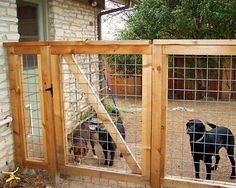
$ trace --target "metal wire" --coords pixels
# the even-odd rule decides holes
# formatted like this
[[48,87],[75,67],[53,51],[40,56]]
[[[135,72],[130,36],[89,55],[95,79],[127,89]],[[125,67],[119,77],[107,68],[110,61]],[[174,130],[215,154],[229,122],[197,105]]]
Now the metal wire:
[[[195,178],[195,173],[193,159],[191,152],[189,137],[186,133],[186,123],[192,119],[198,119],[204,122],[207,130],[212,130],[205,122],[210,122],[217,125],[229,128],[235,136],[236,128],[236,90],[235,86],[236,82],[236,70],[235,68],[236,56],[194,56],[184,55],[180,56],[176,55],[169,56],[169,84],[168,93],[169,103],[167,135],[167,151],[166,155],[167,163],[165,167],[166,173],[171,176],[178,176],[182,178],[188,177]],[[225,149],[221,149],[220,154],[221,158],[218,167],[216,171],[211,171],[212,177],[211,179],[221,181],[228,182],[233,181],[229,179],[231,172],[231,164],[227,156],[227,153]],[[200,177],[205,180],[206,177],[206,168],[204,162],[201,162]],[[216,141],[212,143],[204,143],[204,153],[209,155],[206,145],[212,144],[214,147],[220,144]],[[197,154],[195,145],[192,146],[193,153]],[[218,134],[218,136],[224,136],[228,139],[230,135],[222,135]],[[212,166],[215,162],[214,156]],[[226,147],[230,147],[229,143]]]
[[24,55],[23,58],[23,81],[24,95],[25,117],[25,130],[26,130],[25,134],[27,150],[27,157],[31,159],[39,159],[44,160],[45,153],[44,152],[43,133],[42,129],[41,108],[40,104],[39,81],[39,77],[37,57],[36,55]]
[[[131,61],[129,55],[89,55],[83,54],[81,55],[76,55],[77,62],[82,68],[86,77],[107,110],[115,123],[121,116],[125,130],[125,140],[139,164],[142,165],[141,157],[142,141],[141,139],[142,129],[141,119],[142,115],[142,94],[141,90],[142,86],[140,68],[141,70],[140,58],[134,56]],[[66,138],[67,144],[66,148],[67,152],[67,162],[72,165],[79,166],[97,167],[99,169],[106,171],[106,170],[130,174],[131,171],[127,162],[124,158],[120,158],[120,152],[117,148],[113,150],[114,144],[105,127],[97,117],[103,114],[97,114],[93,107],[100,105],[96,102],[92,103],[88,99],[89,95],[94,95],[82,89],[82,85],[85,84],[83,80],[75,79],[74,75],[71,74],[67,63],[63,62],[63,79],[65,126]],[[105,79],[106,77],[110,87],[120,115],[112,113],[116,108],[110,92],[108,92],[108,86]],[[89,151],[85,156],[80,155],[77,149],[81,151],[89,147]],[[95,144],[95,151],[97,155],[96,159],[94,155],[90,144],[92,140]],[[104,165],[105,161],[104,152],[108,152],[108,165]],[[95,129],[89,132],[89,137],[86,136],[88,129],[83,127],[90,126]],[[113,132],[109,132],[110,135],[116,137],[117,133]],[[112,160],[110,154],[114,152],[115,158]],[[127,187],[129,183],[124,183],[123,181],[124,187]],[[113,166],[109,166],[111,161],[113,161]],[[115,181],[115,186],[121,183]],[[76,157],[80,158],[79,165]],[[123,143],[116,143],[116,146]],[[98,68],[102,66],[102,70]],[[130,71],[132,65],[132,72]]]

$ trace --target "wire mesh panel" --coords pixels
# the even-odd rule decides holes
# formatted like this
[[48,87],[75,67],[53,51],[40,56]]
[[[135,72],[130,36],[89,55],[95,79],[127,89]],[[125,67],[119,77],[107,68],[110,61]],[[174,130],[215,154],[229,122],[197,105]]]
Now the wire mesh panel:
[[[196,178],[217,180],[227,182],[235,182],[235,166],[234,159],[235,147],[236,119],[236,56],[205,56],[173,55],[169,56],[168,91],[169,104],[168,111],[167,142],[166,158],[167,162],[165,170],[168,175],[173,176]],[[200,170],[197,169],[200,160]]]
[[[142,68],[142,60],[140,56],[136,55],[110,55],[88,54],[75,55],[76,64],[71,64],[67,61],[63,61],[63,67],[62,65],[63,75],[64,109],[65,127],[67,145],[66,150],[67,163],[79,167],[96,167],[99,169],[125,173],[132,173],[132,166],[136,165],[142,166],[141,158],[142,140],[141,136],[142,132],[142,84],[141,80]],[[131,153],[133,160],[127,160],[127,153],[122,153],[119,148],[126,148]],[[116,128],[113,131],[109,131],[107,125],[114,123]],[[94,97],[99,100],[93,100]]]
[[44,150],[44,141],[42,127],[42,121],[41,108],[42,110],[40,95],[40,82],[39,67],[37,59],[37,55],[24,55],[23,58],[23,77],[24,99],[24,108],[25,113],[24,122],[25,122],[24,129],[25,129],[24,133],[27,150],[26,149],[27,158],[32,159],[37,159],[44,160],[45,155]]

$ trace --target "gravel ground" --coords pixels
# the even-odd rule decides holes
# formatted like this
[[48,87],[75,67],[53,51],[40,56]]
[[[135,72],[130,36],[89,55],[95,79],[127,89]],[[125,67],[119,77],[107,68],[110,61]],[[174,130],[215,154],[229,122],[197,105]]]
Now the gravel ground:
[[[186,122],[190,119],[196,118],[230,128],[235,136],[236,132],[236,102],[227,103],[225,102],[216,103],[215,101],[203,102],[205,101],[193,102],[170,101],[168,109],[167,143],[166,154],[166,161],[165,166],[166,174],[173,176],[187,177],[194,178],[193,160],[190,151],[189,138],[186,132]],[[141,132],[142,129],[141,124],[142,121],[141,116],[142,107],[141,106],[141,100],[127,99],[128,100],[120,99],[116,101],[124,121],[126,132],[126,140],[131,150],[135,155],[136,159],[141,163],[141,149],[142,145]],[[230,182],[235,182],[235,180],[230,180],[229,178],[231,171],[231,166],[224,149],[220,150],[221,158],[218,169],[212,173],[212,179],[214,180]],[[98,179],[95,183],[92,179],[86,183],[86,178],[81,177],[76,179],[77,178],[66,177],[58,187],[76,187],[79,181],[83,187],[90,187],[95,184],[98,187],[112,187],[109,183],[102,185],[102,180]],[[35,177],[22,175],[22,186],[27,187],[45,187],[48,183],[46,176],[41,174]],[[82,161],[83,164],[100,167],[105,170],[108,168],[103,165],[104,159],[102,150],[98,142],[96,145],[96,150],[99,158],[98,160],[92,159],[91,150],[87,158]],[[109,167],[109,170],[121,171],[129,173],[129,169],[124,159],[119,159],[119,154],[117,151],[115,164],[113,167]],[[114,187],[142,187],[141,185],[137,185],[126,183],[121,183],[113,183]],[[205,179],[205,165],[201,162],[201,178]],[[72,163],[72,157],[69,157],[69,162]],[[31,182],[36,183],[33,186]]]

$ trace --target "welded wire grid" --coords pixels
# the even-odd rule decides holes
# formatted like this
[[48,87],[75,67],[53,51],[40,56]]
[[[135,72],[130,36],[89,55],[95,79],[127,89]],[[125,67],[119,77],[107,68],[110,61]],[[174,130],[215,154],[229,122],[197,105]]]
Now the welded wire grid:
[[[139,164],[141,165],[141,154],[142,142],[141,132],[142,128],[141,121],[141,115],[142,111],[141,106],[142,97],[141,86],[142,88],[141,75],[142,65],[140,56],[118,55],[84,55],[76,55],[77,63],[83,70],[85,76],[97,95],[99,97],[113,121],[123,124],[125,131],[125,140]],[[94,95],[88,89],[84,90],[82,85],[87,83],[80,79],[75,79],[75,76],[69,71],[68,63],[63,61],[63,84],[64,100],[65,128],[67,144],[67,155],[68,163],[77,166],[85,165],[89,166],[98,167],[104,170],[109,170],[127,173],[132,173],[125,159],[120,157],[119,149],[115,149],[116,145],[122,143],[114,143],[110,137],[114,132],[108,133],[103,123],[98,117],[101,114],[97,114],[93,108],[93,105],[98,106],[98,101],[94,105],[88,99],[88,95]],[[113,166],[109,166],[111,161],[109,153],[115,153],[114,162]],[[96,156],[92,152],[90,141],[94,141]],[[104,151],[108,153],[108,165],[105,165]],[[86,153],[87,148],[89,148],[89,152]],[[78,76],[81,73],[77,72]],[[119,118],[123,121],[120,122]],[[118,109],[119,115],[117,113]]]
[[[235,136],[236,130],[236,56],[189,56],[185,55],[181,56],[169,56],[169,67],[168,96],[169,100],[168,115],[167,138],[167,154],[166,158],[167,162],[165,171],[169,175],[183,177],[188,177],[195,178],[195,173],[193,160],[190,147],[189,137],[186,133],[186,123],[192,119],[198,119],[204,122],[208,122],[229,128]],[[231,164],[225,149],[221,149],[220,154],[221,158],[217,170],[211,172],[212,176],[211,180],[230,181],[234,181],[229,179],[231,172]],[[206,169],[205,164],[201,161],[200,176],[204,180],[206,177]],[[206,126],[207,131],[211,129],[207,124]],[[215,164],[215,159],[213,156],[213,164]]]
[[40,85],[39,80],[39,68],[38,64],[37,57],[36,55],[24,55],[23,58],[23,82],[24,94],[25,122],[25,137],[27,149],[27,157],[31,159],[38,159],[43,160],[45,155],[44,152],[43,138],[42,123],[42,119],[40,101],[40,93],[39,89]]

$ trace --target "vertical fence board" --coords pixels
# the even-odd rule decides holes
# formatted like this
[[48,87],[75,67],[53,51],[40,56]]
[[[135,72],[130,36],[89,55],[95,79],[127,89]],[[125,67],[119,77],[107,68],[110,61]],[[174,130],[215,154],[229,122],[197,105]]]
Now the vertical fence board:
[[167,117],[168,99],[168,55],[162,54],[161,58],[162,68],[162,76],[161,97],[162,104],[161,105],[161,129],[158,131],[161,131],[161,159],[160,157],[161,164],[160,169],[161,175],[160,173],[160,178],[164,178],[165,174],[165,166],[166,162],[165,158],[166,150],[166,143],[167,125]]
[[56,140],[56,145],[58,164],[59,166],[64,165],[66,164],[65,157],[66,150],[65,147],[66,146],[65,139],[64,126],[64,120],[63,122],[64,115],[63,106],[64,108],[63,101],[63,92],[62,87],[63,89],[62,83],[63,85],[62,72],[62,68],[61,59],[62,58],[57,55],[51,55],[51,64],[52,72],[51,70],[52,76],[53,89],[54,93],[53,97],[54,117],[55,128]]
[[24,162],[25,158],[25,146],[23,128],[24,124],[23,123],[23,112],[24,106],[22,106],[23,95],[22,78],[22,64],[22,56],[14,55],[14,48],[9,46],[8,51],[8,65],[9,77],[10,87],[11,103],[11,107],[13,119],[13,133],[15,149],[15,158],[17,165],[22,166]]
[[162,66],[162,50],[163,50],[162,46],[158,46],[154,45],[153,47],[152,66],[153,67],[152,72],[152,126],[151,130],[152,134],[151,165],[151,187],[154,188],[160,187],[161,169],[161,124],[162,116],[161,118],[162,106],[162,73],[163,75]]
[[41,54],[39,55],[37,55],[38,66],[39,88],[40,104],[40,108],[42,116],[42,130],[43,144],[44,148],[43,146],[44,155],[44,159],[48,164],[48,148],[46,136],[47,133],[46,132],[45,120],[44,113],[45,113],[44,109],[45,111],[44,107],[45,109],[44,102],[44,95],[43,90],[44,90],[43,86],[43,82],[42,67],[42,63]]
[[150,55],[143,55],[143,61],[142,80],[142,142],[143,146],[142,155],[142,175],[149,177],[150,177],[150,163],[151,155],[150,157],[151,143],[151,136],[150,138],[151,132],[151,100],[152,80],[152,76],[151,71],[152,73],[152,67],[151,62],[152,64],[152,56]]
[[52,87],[51,77],[50,58],[50,47],[48,46],[44,46],[46,47],[41,47],[40,51],[41,61],[39,62],[40,66],[39,71],[42,77],[41,83],[42,95],[42,100],[41,98],[44,107],[42,110],[42,124],[45,129],[46,134],[47,150],[47,158],[48,164],[49,178],[52,183],[55,183],[57,175],[57,162],[56,153],[55,140],[56,134],[55,136],[54,122],[52,114],[53,114],[53,109],[52,96],[50,91],[48,90],[47,92],[47,89]]

